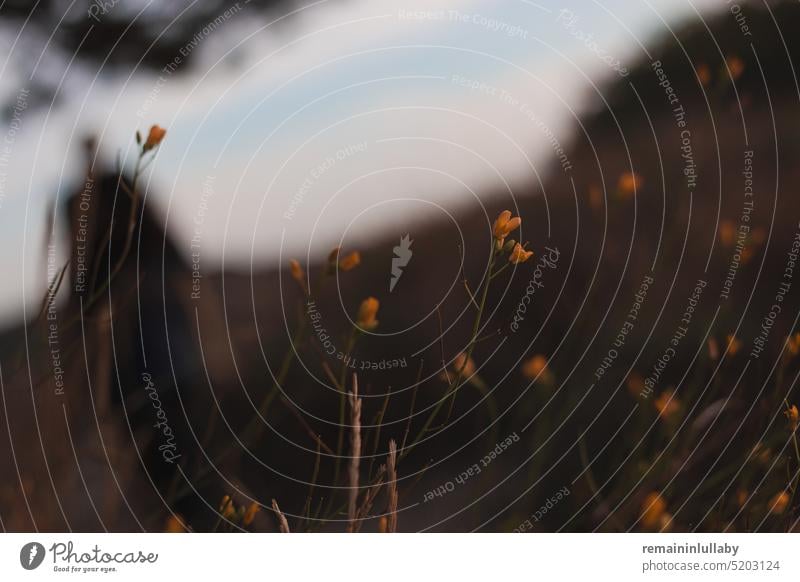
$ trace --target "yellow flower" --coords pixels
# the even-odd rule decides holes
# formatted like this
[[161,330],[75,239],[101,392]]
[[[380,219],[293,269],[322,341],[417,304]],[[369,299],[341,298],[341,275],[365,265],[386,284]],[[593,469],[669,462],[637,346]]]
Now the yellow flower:
[[234,517],[236,513],[236,510],[233,501],[229,495],[224,495],[220,503],[219,507],[219,511],[224,518],[230,519]]
[[462,352],[455,357],[454,359],[452,368],[455,373],[461,372],[462,377],[467,377],[471,376],[475,373],[476,369],[475,363],[471,358],[467,358],[467,354]]
[[603,205],[603,193],[601,189],[596,185],[592,185],[589,189],[589,199],[590,207],[595,210],[601,209]]
[[522,368],[522,372],[525,377],[530,380],[534,380],[538,378],[543,382],[548,383],[552,380],[552,373],[547,368],[548,364],[547,359],[544,355],[537,354],[523,363]]
[[779,515],[785,512],[790,502],[790,498],[789,494],[785,491],[781,491],[772,498],[769,502],[770,512],[775,515]]
[[662,525],[662,520],[665,514],[667,506],[666,502],[662,496],[656,492],[651,492],[644,500],[642,504],[641,511],[642,516],[641,519],[645,528],[652,529]]
[[792,432],[797,430],[800,419],[800,414],[796,405],[793,405],[784,412],[789,422]]
[[379,533],[387,533],[388,531],[388,520],[386,516],[382,516],[379,520],[378,525],[378,529]]
[[466,353],[462,352],[455,356],[450,367],[450,372],[445,368],[438,376],[441,381],[446,382],[451,382],[460,374],[460,378],[471,378],[474,382],[478,379],[474,375],[476,371],[476,366],[472,358],[467,359]]
[[361,261],[360,253],[358,251],[354,251],[343,258],[339,263],[339,269],[344,272],[351,271],[359,265]]
[[743,489],[739,489],[736,494],[737,503],[740,508],[744,506],[747,501],[749,494],[747,490]]
[[734,356],[738,353],[741,348],[741,343],[732,333],[727,335],[728,346],[727,350],[730,355]]
[[296,280],[302,281],[303,277],[303,272],[300,264],[296,259],[291,259],[289,263],[290,263],[290,268],[292,277]]
[[293,279],[300,285],[305,293],[307,288],[306,285],[305,276],[302,268],[299,262],[294,259],[289,260],[290,268],[290,272]]
[[260,511],[260,506],[255,503],[251,503],[248,507],[246,511],[242,520],[243,525],[247,526],[251,525],[254,519],[256,514]]
[[800,333],[795,333],[787,338],[787,351],[788,355],[794,357],[800,354]]
[[509,257],[509,261],[513,264],[520,264],[525,262],[529,260],[533,255],[533,251],[526,251],[518,242],[514,247]]
[[734,223],[729,220],[724,220],[720,222],[719,229],[719,237],[721,244],[725,247],[730,247],[735,243],[737,235],[737,229]]
[[642,188],[643,180],[640,175],[634,172],[625,172],[620,177],[618,181],[618,191],[621,197],[625,198],[629,198]]
[[629,392],[635,399],[642,395],[642,393],[645,388],[644,378],[637,372],[633,371],[630,374],[627,379],[626,385]]
[[753,447],[751,455],[758,461],[763,464],[767,464],[771,462],[772,456],[772,452],[770,448],[765,446],[762,442],[759,442]]
[[731,56],[726,59],[726,63],[731,76],[732,80],[736,80],[743,74],[745,67],[744,63],[739,57],[735,56]]
[[167,520],[164,529],[164,533],[187,533],[184,525],[182,516],[178,515],[171,515]]
[[517,217],[512,217],[511,211],[505,210],[498,217],[495,221],[493,227],[493,236],[498,242],[498,248],[501,248],[506,237],[521,225],[521,218]]
[[376,317],[380,305],[379,300],[373,297],[369,297],[362,302],[357,317],[357,325],[362,329],[368,331],[376,328],[378,324]]
[[708,66],[704,64],[699,64],[696,70],[697,76],[700,82],[704,87],[709,85],[711,80],[711,75],[710,70]]
[[708,339],[708,351],[710,359],[716,361],[719,357],[719,347],[717,341],[713,338]]
[[667,419],[677,412],[680,408],[680,402],[675,396],[674,390],[668,389],[663,392],[653,403],[658,411],[661,418]]
[[165,136],[166,130],[157,125],[153,125],[150,129],[147,139],[143,146],[143,151],[146,152],[158,146],[161,142]]

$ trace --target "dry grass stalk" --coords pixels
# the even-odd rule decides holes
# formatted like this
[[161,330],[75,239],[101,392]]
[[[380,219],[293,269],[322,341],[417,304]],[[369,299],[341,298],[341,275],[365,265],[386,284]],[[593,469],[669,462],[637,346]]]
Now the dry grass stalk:
[[357,529],[356,524],[359,481],[359,471],[361,451],[361,406],[362,402],[358,395],[358,386],[357,375],[353,374],[353,390],[349,396],[351,408],[351,456],[349,468],[349,481],[350,485],[348,509],[348,521],[349,519],[348,532],[355,532]]
[[361,522],[368,516],[370,511],[372,511],[372,506],[377,498],[383,487],[383,480],[386,473],[386,465],[380,465],[373,481],[374,484],[368,489],[361,502],[361,506],[356,513],[356,517],[358,521],[355,531],[359,531],[361,528]]
[[288,522],[285,516],[280,509],[275,498],[272,501],[272,508],[279,522],[280,532],[283,533],[290,533],[290,530]]
[[397,490],[397,445],[393,438],[389,443],[389,453],[387,465],[387,483],[388,505],[387,514],[388,512],[388,524],[387,531],[394,534],[397,530],[398,491]]
[[353,533],[357,533],[360,529],[363,520],[368,516],[377,497],[384,483],[383,474],[385,471],[385,466],[381,465],[379,472],[374,485],[368,489],[357,512],[357,518]]

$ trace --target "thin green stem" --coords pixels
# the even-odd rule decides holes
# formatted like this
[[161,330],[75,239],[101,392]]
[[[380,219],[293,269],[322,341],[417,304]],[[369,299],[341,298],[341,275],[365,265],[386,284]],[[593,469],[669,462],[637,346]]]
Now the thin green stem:
[[[129,218],[128,234],[124,248],[129,250],[136,223],[136,213],[138,206],[138,201],[137,186],[141,168],[141,164],[145,154],[144,152],[140,152],[135,165],[131,187],[132,196],[130,217]],[[101,264],[102,264],[101,257],[98,257],[94,266],[89,288],[92,294],[86,304],[86,308],[91,306],[110,283],[114,276],[119,270],[127,255],[127,252],[123,252],[108,277],[104,285],[100,289],[95,290]],[[104,236],[103,242],[98,248],[102,250],[110,240],[112,229],[112,225],[110,225]],[[120,181],[122,184],[122,178],[120,175]]]
[[507,263],[493,274],[491,277],[491,281],[492,280],[496,278],[500,275],[508,268],[511,266],[511,262]]

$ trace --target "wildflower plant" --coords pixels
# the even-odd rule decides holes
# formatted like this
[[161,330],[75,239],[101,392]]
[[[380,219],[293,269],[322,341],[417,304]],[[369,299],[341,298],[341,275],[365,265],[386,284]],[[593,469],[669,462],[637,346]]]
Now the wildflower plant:
[[[472,331],[462,351],[442,371],[441,377],[446,385],[443,395],[426,414],[420,428],[410,435],[410,423],[403,435],[391,435],[386,462],[376,467],[371,463],[361,463],[369,443],[376,452],[383,428],[380,414],[372,426],[366,426],[362,418],[362,400],[358,395],[358,374],[349,375],[347,362],[365,335],[375,333],[380,327],[381,300],[371,295],[363,299],[352,316],[348,332],[344,335],[342,353],[337,364],[321,361],[326,376],[339,398],[338,428],[335,443],[328,444],[308,426],[307,433],[315,441],[318,455],[308,499],[296,526],[309,529],[345,514],[349,532],[359,531],[364,520],[368,519],[376,502],[383,498],[385,512],[377,521],[378,531],[397,532],[399,503],[398,476],[403,461],[428,434],[436,430],[436,423],[446,423],[452,413],[458,391],[468,383],[484,396],[490,418],[496,418],[497,411],[488,386],[481,378],[473,356],[484,326],[491,286],[508,268],[515,268],[529,261],[535,253],[510,237],[521,227],[522,219],[504,210],[492,225],[487,271],[474,293],[465,282],[465,289],[474,311]],[[281,392],[293,363],[309,339],[311,331],[304,311],[300,307],[294,335],[270,388],[266,393],[256,415],[242,433],[243,442],[257,441],[264,433],[264,423],[260,420],[276,402],[299,417],[299,413]],[[360,251],[343,252],[338,247],[329,253],[316,278],[309,277],[308,270],[295,258],[288,263],[290,277],[299,289],[303,304],[319,296],[333,275],[347,275],[357,269],[362,259]],[[252,526],[260,508],[258,504],[238,505],[227,495],[219,505],[219,523],[225,527],[244,528]],[[318,487],[320,460],[330,458],[333,464],[331,485],[323,489]],[[273,502],[271,511],[281,531],[289,531],[288,519]],[[217,458],[218,463],[230,454],[228,449]],[[388,393],[381,410],[386,410],[389,399]]]

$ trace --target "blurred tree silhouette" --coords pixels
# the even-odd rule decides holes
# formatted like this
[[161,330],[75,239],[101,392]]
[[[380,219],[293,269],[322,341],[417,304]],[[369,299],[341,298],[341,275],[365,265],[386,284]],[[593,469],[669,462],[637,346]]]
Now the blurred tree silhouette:
[[226,10],[236,6],[247,9],[251,15],[255,12],[262,14],[270,10],[290,11],[302,4],[295,0],[253,0],[236,2],[228,0],[136,0],[36,0],[8,0],[0,4],[0,16],[4,21],[17,20],[48,37],[53,33],[53,42],[71,54],[76,52],[78,58],[100,62],[108,58],[107,63],[111,65],[131,65],[142,59],[141,66],[160,67],[176,53],[197,31]]
[[[37,43],[34,53],[54,48],[78,63],[84,63],[95,69],[102,67],[104,71],[129,70],[135,67],[156,70],[173,60],[182,48],[200,31],[230,9],[238,16],[245,13],[248,19],[260,16],[266,20],[286,14],[304,5],[300,0],[140,0],[7,0],[0,3],[0,25],[13,35],[8,44],[21,32],[22,43],[27,39]],[[29,105],[48,103],[56,96],[55,85],[32,77],[33,98]],[[194,51],[190,51],[182,60],[178,73],[186,71],[195,57]],[[23,44],[16,44],[15,53],[31,55]],[[8,95],[3,95],[3,107],[7,109]],[[25,66],[34,67],[39,55]],[[290,18],[280,21],[284,25]]]

